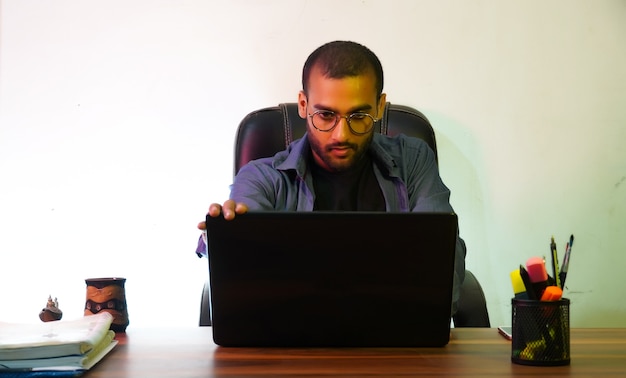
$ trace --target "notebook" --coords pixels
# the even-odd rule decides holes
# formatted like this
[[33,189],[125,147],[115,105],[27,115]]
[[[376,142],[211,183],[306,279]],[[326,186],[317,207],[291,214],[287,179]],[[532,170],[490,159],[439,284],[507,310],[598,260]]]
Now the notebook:
[[428,347],[444,346],[449,342],[454,262],[458,217],[453,213],[325,212],[248,212],[230,221],[207,216],[210,292],[210,309],[214,342],[220,346],[259,347]]

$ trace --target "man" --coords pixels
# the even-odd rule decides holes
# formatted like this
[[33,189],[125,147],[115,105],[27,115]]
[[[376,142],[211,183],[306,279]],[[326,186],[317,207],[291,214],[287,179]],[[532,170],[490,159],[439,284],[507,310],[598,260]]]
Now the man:
[[[214,217],[222,215],[229,220],[250,210],[258,211],[267,210],[302,211],[332,210],[359,211],[434,211],[449,212],[453,211],[449,201],[450,192],[440,178],[433,152],[423,140],[404,136],[388,137],[375,132],[373,127],[383,113],[387,97],[383,90],[383,70],[379,59],[366,47],[354,42],[334,41],[317,48],[308,58],[303,68],[302,89],[298,96],[298,114],[308,122],[305,137],[295,141],[285,150],[272,157],[253,161],[242,167],[234,179],[229,200],[222,204],[212,203],[207,213]],[[465,273],[465,243],[457,236],[453,300],[454,314]],[[200,256],[206,254],[204,243],[201,238],[197,252]],[[203,231],[206,225],[202,221],[197,227]]]

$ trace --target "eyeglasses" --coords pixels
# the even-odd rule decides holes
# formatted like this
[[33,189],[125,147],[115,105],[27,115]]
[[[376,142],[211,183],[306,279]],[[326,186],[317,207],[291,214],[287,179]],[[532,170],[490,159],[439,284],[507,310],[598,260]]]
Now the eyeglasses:
[[307,115],[311,118],[312,125],[318,130],[324,132],[329,132],[335,128],[341,118],[345,118],[352,133],[359,135],[368,133],[379,120],[367,113],[361,112],[356,112],[346,116],[342,116],[332,111],[326,110],[319,110]]

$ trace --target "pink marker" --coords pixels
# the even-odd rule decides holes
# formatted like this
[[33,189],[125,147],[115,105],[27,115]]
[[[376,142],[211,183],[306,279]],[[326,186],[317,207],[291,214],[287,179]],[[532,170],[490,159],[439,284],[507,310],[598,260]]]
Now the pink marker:
[[526,265],[526,269],[528,273],[530,281],[537,298],[541,298],[545,289],[546,289],[548,281],[548,275],[545,266],[544,260],[539,257],[532,257],[527,260]]

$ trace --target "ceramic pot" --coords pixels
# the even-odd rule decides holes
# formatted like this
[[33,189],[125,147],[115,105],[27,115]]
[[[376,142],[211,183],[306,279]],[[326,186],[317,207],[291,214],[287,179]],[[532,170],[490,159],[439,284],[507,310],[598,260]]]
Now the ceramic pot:
[[96,314],[100,312],[108,312],[113,316],[113,320],[110,329],[116,332],[124,332],[129,324],[129,321],[125,291],[125,278],[113,277],[107,278],[89,278],[85,280],[87,287],[84,315],[89,315]]

